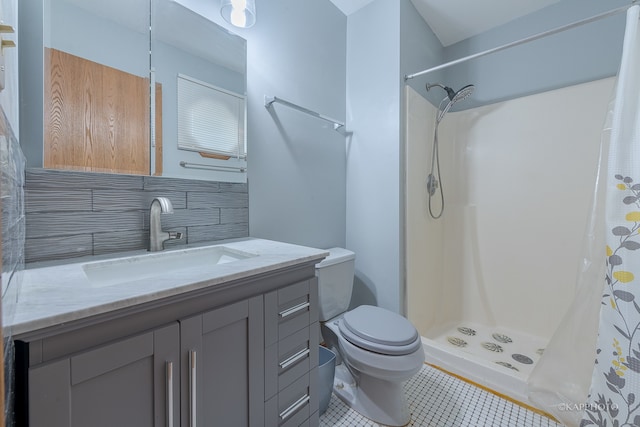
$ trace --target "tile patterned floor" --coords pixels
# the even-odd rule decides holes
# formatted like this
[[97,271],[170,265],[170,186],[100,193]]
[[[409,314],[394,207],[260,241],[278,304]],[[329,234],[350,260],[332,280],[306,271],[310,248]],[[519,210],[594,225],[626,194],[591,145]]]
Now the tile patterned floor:
[[[426,364],[418,374],[405,385],[412,415],[410,426],[429,427],[561,427],[556,422],[477,387],[447,374]],[[329,407],[320,419],[320,427],[345,426],[380,426],[349,408],[333,394]]]

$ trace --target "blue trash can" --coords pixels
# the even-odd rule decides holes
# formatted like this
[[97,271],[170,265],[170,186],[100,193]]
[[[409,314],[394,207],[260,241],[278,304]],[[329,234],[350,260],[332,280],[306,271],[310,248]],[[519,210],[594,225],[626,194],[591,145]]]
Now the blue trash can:
[[334,352],[320,345],[319,350],[319,366],[318,370],[319,380],[319,414],[321,415],[325,412],[329,405],[333,388],[335,369],[336,356]]

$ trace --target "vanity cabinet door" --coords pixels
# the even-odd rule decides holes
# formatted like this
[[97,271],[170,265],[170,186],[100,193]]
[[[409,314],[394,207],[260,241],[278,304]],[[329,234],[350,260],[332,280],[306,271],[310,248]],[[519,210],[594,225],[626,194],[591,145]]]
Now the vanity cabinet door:
[[263,300],[261,295],[192,317],[180,321],[181,339],[182,377],[181,426],[187,427],[206,426],[232,426],[237,427],[250,426],[255,427],[264,426],[264,372],[263,368],[264,340],[262,320],[263,316]]
[[34,427],[62,427],[75,426],[110,427],[179,426],[179,333],[179,325],[175,323],[150,332],[124,339],[55,361],[29,368],[29,426]]

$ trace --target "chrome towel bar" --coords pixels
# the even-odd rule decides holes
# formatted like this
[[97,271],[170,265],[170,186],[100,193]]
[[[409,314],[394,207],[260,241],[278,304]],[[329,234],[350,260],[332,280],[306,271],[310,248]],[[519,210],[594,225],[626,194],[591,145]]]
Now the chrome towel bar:
[[332,123],[333,123],[333,129],[337,131],[338,130],[345,127],[345,123],[329,117],[293,103],[277,97],[275,96],[270,96],[264,95],[264,106],[268,109],[272,107],[273,103],[279,103],[307,114],[326,121]]
[[186,162],[187,161],[180,161],[180,166],[187,168],[202,169],[206,169],[222,171],[229,172],[235,172],[242,173],[246,171],[246,167],[242,166],[223,166],[203,164]]

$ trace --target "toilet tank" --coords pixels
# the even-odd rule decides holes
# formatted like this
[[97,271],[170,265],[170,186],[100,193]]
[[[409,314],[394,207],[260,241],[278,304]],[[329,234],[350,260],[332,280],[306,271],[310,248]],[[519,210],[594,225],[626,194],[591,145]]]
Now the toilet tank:
[[324,321],[328,320],[346,311],[350,303],[353,286],[355,263],[355,256],[354,252],[341,248],[328,248],[330,255],[322,261],[316,265],[316,275],[318,279],[319,313],[319,320]]

